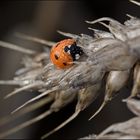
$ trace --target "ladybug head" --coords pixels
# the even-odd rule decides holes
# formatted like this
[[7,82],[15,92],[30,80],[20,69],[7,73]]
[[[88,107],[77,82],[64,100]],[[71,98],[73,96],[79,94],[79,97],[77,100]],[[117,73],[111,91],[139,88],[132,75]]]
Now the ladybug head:
[[69,54],[70,54],[73,59],[73,61],[74,61],[78,60],[83,53],[83,49],[82,51],[81,47],[77,46],[76,43],[73,43],[73,44],[66,46],[65,45],[64,51]]

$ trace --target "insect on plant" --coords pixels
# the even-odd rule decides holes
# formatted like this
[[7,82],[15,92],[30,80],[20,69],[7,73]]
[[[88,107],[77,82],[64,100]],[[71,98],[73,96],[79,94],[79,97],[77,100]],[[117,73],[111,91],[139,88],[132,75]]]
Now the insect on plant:
[[[0,133],[1,138],[5,137],[22,129],[48,116],[54,112],[58,111],[71,102],[77,97],[77,103],[75,108],[75,112],[65,121],[57,127],[43,136],[42,135],[42,140],[60,129],[77,117],[79,113],[88,107],[95,99],[99,94],[99,90],[101,87],[101,85],[106,73],[107,77],[105,91],[105,95],[104,100],[101,106],[89,119],[90,120],[95,117],[108,102],[112,100],[112,99],[122,87],[126,85],[131,72],[133,72],[133,86],[131,94],[126,100],[139,95],[140,87],[140,61],[139,63],[140,55],[140,19],[129,15],[126,15],[130,18],[122,24],[114,19],[108,17],[104,17],[93,21],[85,21],[91,25],[99,23],[106,27],[109,31],[109,32],[91,28],[88,28],[94,32],[94,36],[90,36],[85,34],[78,35],[57,31],[61,34],[68,38],[57,43],[44,40],[22,34],[18,34],[19,37],[46,45],[46,47],[53,46],[51,51],[36,52],[31,50],[25,49],[10,43],[0,41],[0,46],[12,49],[27,55],[23,59],[23,67],[16,71],[15,76],[12,80],[4,81],[0,81],[0,85],[15,85],[19,87],[4,97],[6,99],[21,92],[31,90],[40,92],[39,94],[26,102],[13,111],[10,115],[0,120],[0,126],[2,126],[22,115],[37,109],[44,105],[49,103],[53,101],[49,109],[41,114],[6,131]],[[134,4],[140,5],[138,2],[131,0]]]

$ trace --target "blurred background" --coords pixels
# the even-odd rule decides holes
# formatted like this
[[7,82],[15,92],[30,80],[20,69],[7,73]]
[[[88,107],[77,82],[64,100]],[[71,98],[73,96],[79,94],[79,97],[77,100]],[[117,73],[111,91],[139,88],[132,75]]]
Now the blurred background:
[[[104,29],[100,24],[93,25],[89,25],[84,21],[87,20],[91,21],[104,16],[114,18],[123,23],[127,19],[126,14],[128,14],[139,17],[140,9],[139,7],[130,3],[126,0],[113,0],[75,1],[56,1],[4,1],[0,2],[0,40],[8,41],[26,48],[32,48],[30,49],[40,50],[39,44],[29,41],[20,39],[15,36],[15,32],[19,32],[45,39],[53,41],[58,41],[64,39],[63,35],[58,35],[57,30],[59,30],[76,34],[84,33],[85,34],[93,35],[93,32],[87,29],[89,27]],[[98,108],[102,101],[104,92],[103,93],[104,87],[101,91],[100,95],[94,103],[93,103],[74,120],[66,126],[54,134],[47,139],[75,139],[83,137],[93,133],[97,134],[107,127],[113,123],[123,121],[130,118],[134,115],[127,110],[126,104],[121,102],[121,99],[126,98],[130,93],[132,85],[132,82],[128,82],[128,86],[124,87],[120,93],[112,102],[108,104],[98,116],[89,122],[88,119],[93,112]],[[52,115],[45,119],[8,137],[9,138],[38,138],[55,127],[62,122],[67,118],[73,113],[76,102],[74,102],[69,105],[61,110],[60,112],[52,114]],[[12,79],[16,70],[21,67],[21,60],[23,55],[17,52],[0,47],[0,79],[5,80]],[[2,98],[14,88],[11,86],[0,86],[0,116],[2,117],[6,115],[14,109],[30,98],[36,95],[38,93],[29,93],[22,95],[18,95],[4,101]],[[20,119],[4,127],[0,128],[2,132],[5,129],[13,126],[21,121],[26,120],[35,116],[43,111],[45,111],[47,107],[46,106],[42,108],[31,114],[31,113],[26,115]]]

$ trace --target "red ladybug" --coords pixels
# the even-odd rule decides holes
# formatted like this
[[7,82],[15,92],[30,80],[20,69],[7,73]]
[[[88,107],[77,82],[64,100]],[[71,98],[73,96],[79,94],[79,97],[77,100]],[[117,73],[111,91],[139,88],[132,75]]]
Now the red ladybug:
[[63,40],[59,42],[54,46],[52,48],[50,54],[50,58],[53,64],[58,68],[62,69],[71,67],[73,65],[73,61],[74,61],[78,60],[83,53],[83,50],[81,49],[82,48],[76,45],[76,41],[73,39],[66,39],[64,40]]

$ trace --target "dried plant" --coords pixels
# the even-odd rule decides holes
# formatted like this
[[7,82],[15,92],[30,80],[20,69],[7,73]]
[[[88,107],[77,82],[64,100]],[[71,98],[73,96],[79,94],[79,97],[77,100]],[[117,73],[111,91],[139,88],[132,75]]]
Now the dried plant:
[[[5,81],[0,81],[0,85],[14,85],[19,86],[15,90],[8,94],[5,98],[6,99],[21,92],[30,90],[37,91],[41,94],[29,100],[22,105],[16,109],[8,116],[0,120],[0,126],[2,126],[9,122],[26,113],[34,110],[52,101],[54,102],[50,105],[50,109],[41,114],[6,131],[0,133],[1,138],[5,137],[38,121],[46,117],[52,113],[60,110],[75,99],[78,98],[77,104],[74,112],[72,116],[57,127],[42,137],[43,139],[54,133],[74,119],[78,114],[89,106],[95,99],[98,95],[98,92],[101,87],[102,80],[103,80],[106,74],[108,74],[106,85],[104,101],[99,109],[90,119],[96,116],[101,110],[127,83],[131,71],[135,72],[133,78],[134,83],[131,95],[125,100],[127,103],[129,108],[138,116],[128,121],[121,124],[114,125],[110,127],[97,136],[92,135],[93,137],[100,138],[122,138],[126,137],[139,138],[139,116],[140,112],[139,107],[139,102],[131,99],[134,97],[139,96],[140,80],[140,65],[139,61],[140,55],[140,19],[129,15],[128,16],[130,19],[126,21],[122,24],[115,20],[111,18],[106,17],[98,19],[94,21],[85,21],[90,24],[100,23],[109,29],[109,32],[90,28],[88,28],[94,31],[94,37],[87,35],[83,34],[79,35],[72,34],[59,31],[59,33],[67,37],[72,38],[76,41],[77,45],[83,48],[84,54],[79,61],[74,62],[74,64],[71,68],[62,70],[56,69],[50,61],[49,56],[49,51],[37,52],[31,50],[23,49],[22,48],[7,42],[0,41],[0,45],[26,54],[26,55],[23,59],[23,67],[15,72],[15,76],[13,80]],[[18,34],[19,37],[41,43],[47,46],[51,46],[57,44],[54,42],[46,41],[33,37],[28,36],[23,34]],[[112,135],[105,135],[110,132],[117,132]],[[138,2],[130,0],[135,4],[139,4]],[[107,25],[104,21],[108,21]]]
[[103,131],[98,135],[90,135],[86,137],[80,139],[140,139],[140,104],[139,100],[134,99],[130,99],[128,100],[127,101],[127,105],[130,110],[136,115],[136,117],[132,118],[131,119],[121,123],[114,124],[110,126]]

